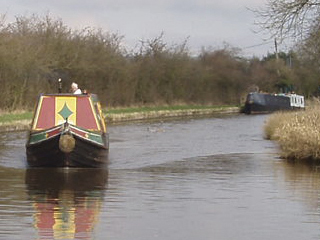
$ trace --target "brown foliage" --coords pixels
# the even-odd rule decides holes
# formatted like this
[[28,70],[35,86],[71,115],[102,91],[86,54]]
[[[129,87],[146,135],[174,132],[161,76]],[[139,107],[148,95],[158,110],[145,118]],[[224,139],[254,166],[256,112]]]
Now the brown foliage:
[[54,20],[47,16],[43,18],[33,15],[29,17],[18,17],[13,24],[0,24],[0,82],[2,89],[2,101],[0,101],[0,109],[32,108],[39,93],[52,93],[58,91],[58,78],[63,79],[63,91],[68,93],[71,82],[76,81],[81,88],[98,94],[103,105],[116,106],[123,106],[149,104],[173,104],[179,102],[194,104],[239,104],[240,97],[244,94],[250,85],[255,84],[272,89],[277,82],[275,75],[277,65],[254,59],[249,61],[238,57],[237,50],[228,46],[222,49],[210,51],[205,50],[197,57],[191,55],[188,50],[186,41],[180,45],[168,46],[163,40],[163,34],[151,40],[142,42],[139,51],[130,53],[121,46],[122,37],[116,34],[111,34],[98,29],[87,28],[82,30],[73,31],[67,27],[59,20]]

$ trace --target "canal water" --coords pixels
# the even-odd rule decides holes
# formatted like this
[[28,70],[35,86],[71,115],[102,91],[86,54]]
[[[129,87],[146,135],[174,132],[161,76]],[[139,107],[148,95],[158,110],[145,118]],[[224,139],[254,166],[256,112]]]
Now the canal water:
[[279,239],[283,240],[320,239],[320,210],[319,206],[320,180],[319,168],[300,165],[294,165],[278,158],[277,144],[263,139],[263,124],[269,115],[237,115],[214,116],[209,118],[129,123],[109,126],[110,138],[110,156],[108,169],[33,169],[26,166],[24,145],[26,140],[26,132],[5,133],[0,136],[0,239],[25,239],[109,239],[126,240],[130,239],[143,240],[158,239],[165,240],[204,240],[213,239],[224,240]]

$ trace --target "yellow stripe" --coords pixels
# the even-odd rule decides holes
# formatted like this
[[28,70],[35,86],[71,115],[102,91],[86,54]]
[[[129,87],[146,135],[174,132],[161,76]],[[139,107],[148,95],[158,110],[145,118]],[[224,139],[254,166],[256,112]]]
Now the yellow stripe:
[[38,123],[38,119],[40,111],[42,104],[43,98],[46,98],[43,96],[41,96],[36,110],[36,114],[34,118],[33,123],[32,129],[36,129],[37,123]]
[[100,103],[98,101],[97,105],[99,113],[98,114],[100,115],[102,127],[103,128],[103,132],[106,132],[106,128],[105,119],[102,112]]
[[92,100],[89,98],[89,102],[91,107],[91,110],[93,114],[95,121],[99,131],[100,131],[101,127],[100,129],[100,125],[97,118],[95,109],[94,108]]

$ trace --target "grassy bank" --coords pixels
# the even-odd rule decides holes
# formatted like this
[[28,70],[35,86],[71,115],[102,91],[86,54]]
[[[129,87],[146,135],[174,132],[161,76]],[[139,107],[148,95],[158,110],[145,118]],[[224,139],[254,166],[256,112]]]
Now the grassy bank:
[[201,106],[185,105],[180,106],[166,106],[144,107],[122,108],[109,109],[105,114],[107,122],[115,122],[133,120],[137,120],[157,118],[180,117],[186,116],[190,116],[207,115],[222,112],[226,113],[230,112],[239,112],[239,107],[233,106]]
[[31,122],[33,114],[32,112],[24,111],[20,111],[8,112],[0,111],[0,131],[8,131],[23,130],[28,128]]
[[[108,123],[123,121],[138,120],[156,118],[176,117],[191,116],[210,114],[222,112],[230,113],[239,111],[239,108],[235,106],[190,106],[184,105],[182,106],[173,106],[151,107],[143,107],[121,108],[113,108],[103,111],[104,114]],[[29,128],[32,119],[33,113],[28,111],[6,112],[0,111],[0,131],[5,131],[24,130]]]
[[265,134],[267,139],[278,141],[281,151],[281,157],[295,161],[308,161],[320,163],[320,108],[319,104],[308,107],[308,108],[304,111],[292,112],[281,112],[272,114],[268,119],[264,127]]

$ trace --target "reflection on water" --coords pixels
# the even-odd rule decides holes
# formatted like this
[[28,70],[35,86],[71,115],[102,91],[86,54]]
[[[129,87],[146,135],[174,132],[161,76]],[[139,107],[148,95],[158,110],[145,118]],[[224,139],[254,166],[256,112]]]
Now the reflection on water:
[[317,166],[300,163],[294,163],[283,160],[278,162],[276,166],[275,171],[277,177],[281,176],[282,178],[277,182],[280,184],[290,193],[291,198],[306,203],[309,209],[315,213],[320,219],[320,212],[318,211],[320,208],[320,166]]
[[108,169],[28,169],[25,164],[25,132],[15,133],[0,136],[0,239],[20,240],[49,239],[110,239],[125,240],[129,239],[204,240],[212,239],[225,240],[235,239],[240,240],[257,239],[261,240],[278,239],[285,240],[320,239],[320,168],[291,164],[278,158],[276,144],[264,139],[262,129],[266,116],[262,115],[253,116],[237,115],[203,119],[195,119],[154,123],[134,123],[109,127],[111,137],[110,164]]
[[101,205],[103,201],[103,195],[107,180],[107,171],[103,169],[27,169],[26,176],[26,184],[29,196],[35,211],[33,215],[34,219],[34,226],[38,232],[38,239],[92,239],[92,231],[99,218]]

